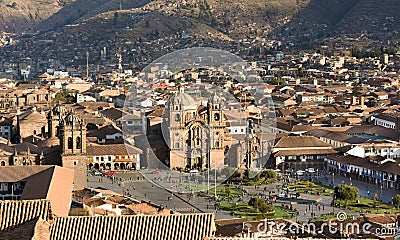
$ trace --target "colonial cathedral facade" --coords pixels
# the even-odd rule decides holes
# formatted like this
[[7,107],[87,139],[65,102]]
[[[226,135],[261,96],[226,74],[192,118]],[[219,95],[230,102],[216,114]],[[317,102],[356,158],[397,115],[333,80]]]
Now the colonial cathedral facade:
[[222,168],[225,163],[225,155],[229,148],[230,144],[230,137],[225,125],[226,124],[223,112],[223,100],[215,94],[209,98],[207,104],[202,105],[198,103],[189,95],[181,90],[170,98],[169,104],[166,107],[167,112],[166,116],[167,132],[167,142],[170,148],[169,157],[169,165],[171,169],[196,169],[200,170],[210,168]]

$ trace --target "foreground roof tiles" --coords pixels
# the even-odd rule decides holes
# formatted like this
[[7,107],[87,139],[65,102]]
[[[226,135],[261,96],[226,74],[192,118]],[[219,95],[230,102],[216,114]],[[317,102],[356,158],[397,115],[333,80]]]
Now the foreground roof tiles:
[[0,239],[3,232],[17,227],[22,224],[26,223],[39,218],[46,221],[49,219],[50,209],[50,200],[13,200],[11,201],[0,201]]
[[68,217],[56,218],[54,223],[51,227],[51,240],[62,240],[66,239],[71,240],[122,240],[129,239],[152,240],[181,240],[185,239],[196,240],[201,240],[205,237],[210,237],[215,229],[214,222],[214,214],[204,213],[206,214],[190,214],[159,216],[148,216],[144,215],[136,216],[108,216],[86,217]]

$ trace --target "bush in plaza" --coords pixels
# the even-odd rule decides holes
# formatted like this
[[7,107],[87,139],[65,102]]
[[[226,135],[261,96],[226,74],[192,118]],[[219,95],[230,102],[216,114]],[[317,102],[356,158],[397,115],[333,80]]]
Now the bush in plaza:
[[260,176],[260,177],[270,179],[276,178],[276,172],[274,170],[270,169],[263,171]]
[[334,193],[335,199],[341,200],[345,200],[347,205],[347,201],[353,201],[357,199],[359,192],[358,188],[344,184],[340,184],[335,188]]
[[248,204],[253,207],[258,211],[262,213],[266,213],[271,211],[272,209],[272,205],[267,203],[262,199],[258,197],[253,197],[249,200]]
[[392,203],[396,205],[397,207],[398,208],[399,208],[400,202],[400,194],[396,194],[392,199]]

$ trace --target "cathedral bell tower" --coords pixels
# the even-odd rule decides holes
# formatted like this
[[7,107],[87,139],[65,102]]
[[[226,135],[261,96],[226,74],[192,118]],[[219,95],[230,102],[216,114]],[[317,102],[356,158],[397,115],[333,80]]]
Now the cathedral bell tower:
[[62,166],[68,168],[75,170],[74,183],[74,190],[79,190],[85,187],[87,182],[86,177],[86,159],[87,161],[86,152],[86,128],[81,120],[70,110],[60,121],[60,132],[59,136],[60,140],[62,161]]
[[225,128],[223,110],[223,101],[221,97],[214,93],[208,101],[208,123],[210,130],[210,152],[209,156],[210,160],[210,168],[220,167],[223,165],[224,153]]

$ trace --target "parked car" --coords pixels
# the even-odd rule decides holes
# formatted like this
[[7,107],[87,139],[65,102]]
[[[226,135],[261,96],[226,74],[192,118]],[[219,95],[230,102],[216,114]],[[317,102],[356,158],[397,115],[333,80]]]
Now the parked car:
[[116,172],[114,171],[108,171],[110,172],[106,172],[104,175],[108,177],[110,177],[116,174]]
[[315,173],[315,169],[313,168],[309,168],[305,170],[310,173]]

